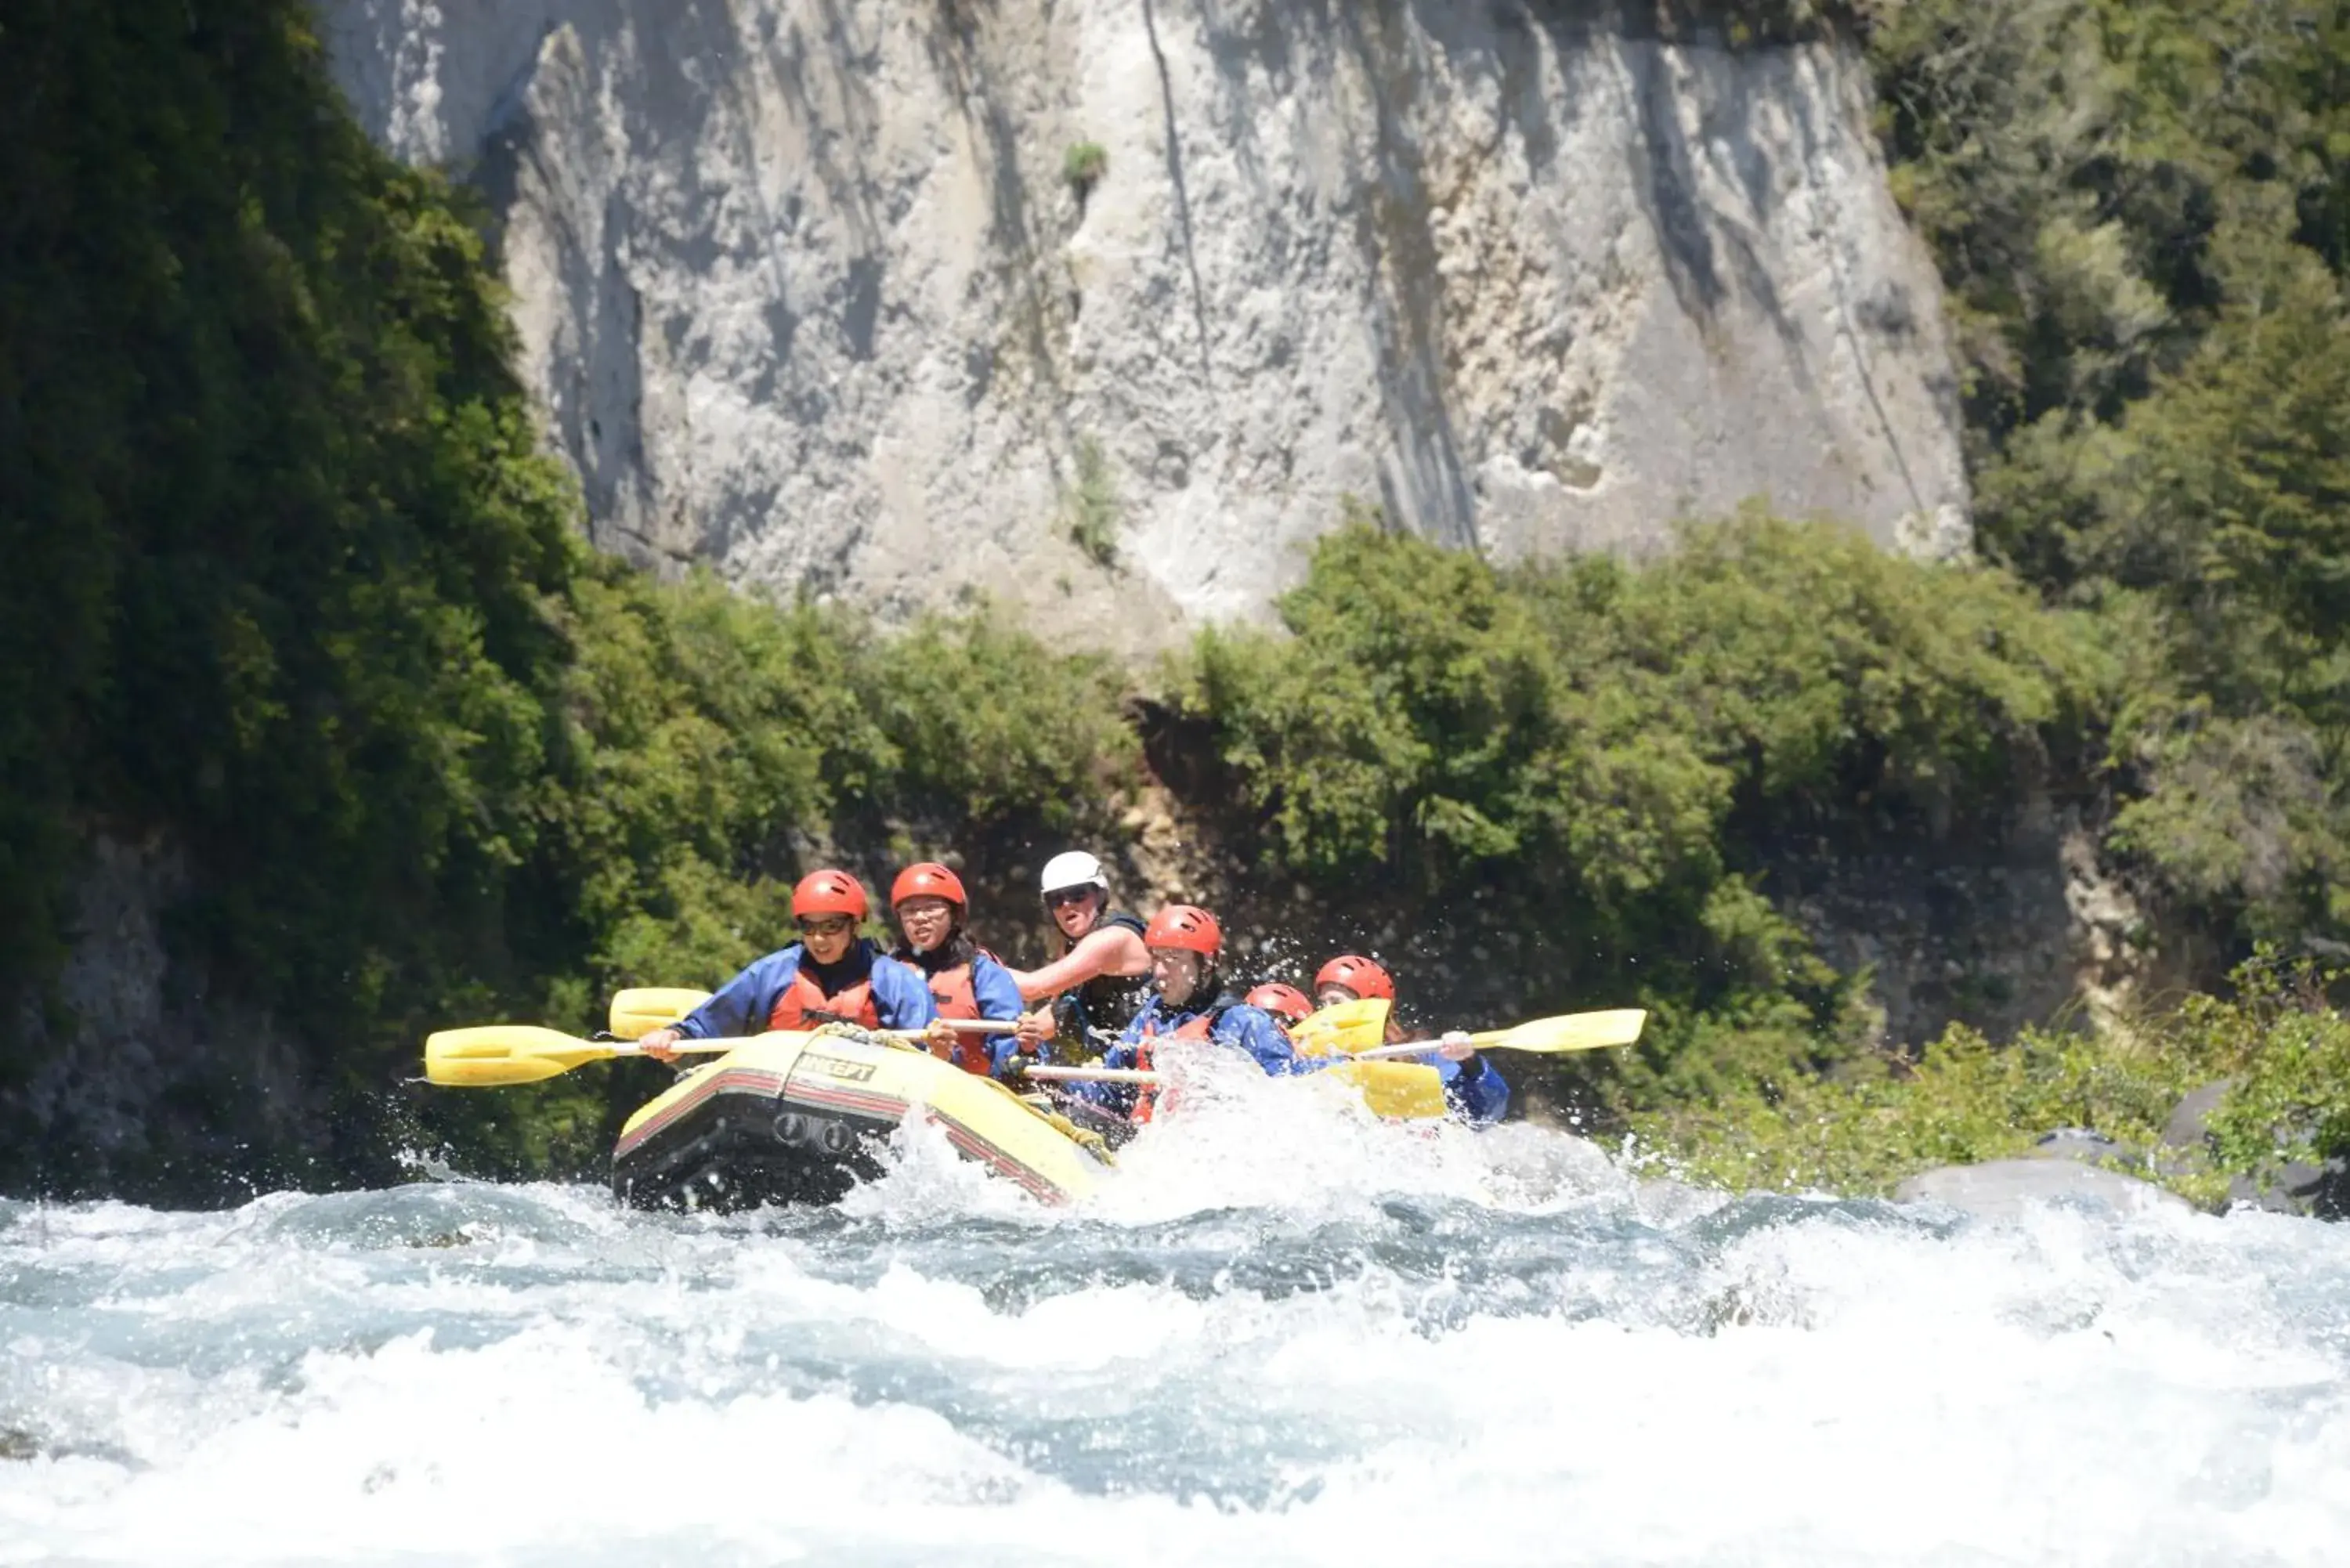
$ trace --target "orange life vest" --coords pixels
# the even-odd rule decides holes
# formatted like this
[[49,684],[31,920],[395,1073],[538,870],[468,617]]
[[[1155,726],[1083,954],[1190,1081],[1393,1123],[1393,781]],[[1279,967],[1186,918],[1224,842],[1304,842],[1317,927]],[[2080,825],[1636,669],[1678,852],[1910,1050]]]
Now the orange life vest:
[[[951,1020],[974,1020],[982,1017],[975,994],[972,963],[968,961],[934,971],[926,980],[940,1017]],[[951,1059],[966,1071],[981,1076],[993,1076],[993,1062],[988,1036],[972,1033],[958,1033]]]
[[[1172,1040],[1204,1041],[1211,1038],[1213,1029],[1231,1003],[1221,1002],[1197,1016],[1168,1032],[1164,1037]],[[1152,1120],[1157,1093],[1155,1085],[1139,1087],[1129,1119],[1139,1125]],[[1146,1071],[1153,1070],[1153,1044],[1158,1032],[1147,1024],[1143,1037],[1137,1043],[1134,1059],[1137,1068]]]
[[[934,971],[926,970],[920,955],[902,944],[892,956],[923,973],[939,1017],[951,1020],[976,1020],[983,1017],[975,994],[973,966],[977,957],[994,958],[987,950],[972,947],[972,959]],[[958,1033],[951,1060],[966,1071],[980,1076],[993,1076],[994,1063],[989,1035]]]
[[879,1017],[872,997],[870,975],[828,995],[803,966],[776,1002],[766,1024],[769,1030],[804,1030],[829,1022],[844,1022],[879,1029]]

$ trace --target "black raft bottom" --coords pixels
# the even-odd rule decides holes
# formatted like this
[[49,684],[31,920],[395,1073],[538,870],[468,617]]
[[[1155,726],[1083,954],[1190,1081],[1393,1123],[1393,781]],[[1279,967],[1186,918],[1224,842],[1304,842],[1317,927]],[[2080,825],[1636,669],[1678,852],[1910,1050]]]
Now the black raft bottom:
[[895,1121],[787,1106],[749,1096],[720,1095],[650,1137],[615,1163],[611,1185],[617,1198],[632,1208],[725,1212],[775,1204],[827,1204],[839,1199],[858,1182],[880,1174],[879,1147],[895,1128]]

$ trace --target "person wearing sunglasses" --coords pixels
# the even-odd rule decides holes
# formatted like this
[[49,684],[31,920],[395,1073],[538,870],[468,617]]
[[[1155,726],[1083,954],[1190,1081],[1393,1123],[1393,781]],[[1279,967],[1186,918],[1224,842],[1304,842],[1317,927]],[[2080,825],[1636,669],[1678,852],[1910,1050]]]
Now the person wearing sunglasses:
[[890,957],[921,973],[936,1005],[939,1020],[931,1025],[931,1045],[969,1072],[983,1076],[996,1074],[1017,1052],[1014,1038],[951,1031],[949,1020],[1015,1020],[1022,1014],[1023,997],[1010,972],[993,954],[976,945],[965,929],[969,899],[960,877],[943,863],[921,862],[904,868],[892,885],[889,901],[903,940]]
[[1015,1049],[1031,1056],[1055,1040],[1080,1056],[1093,1049],[1093,1032],[1113,1035],[1124,1029],[1149,990],[1153,963],[1142,939],[1146,924],[1136,916],[1109,908],[1109,886],[1100,861],[1090,853],[1072,851],[1055,856],[1044,867],[1039,888],[1061,941],[1063,956],[1036,970],[1013,972],[1024,999],[1047,1004],[1021,1017]]
[[926,1031],[938,1016],[935,1001],[919,971],[881,953],[874,942],[857,934],[870,908],[862,884],[846,872],[828,868],[811,873],[795,886],[790,905],[801,940],[755,961],[677,1024],[647,1033],[639,1043],[646,1054],[673,1062],[680,1038],[717,1039],[754,1034],[764,1031],[812,1029],[824,1023],[843,1022],[878,1029]]

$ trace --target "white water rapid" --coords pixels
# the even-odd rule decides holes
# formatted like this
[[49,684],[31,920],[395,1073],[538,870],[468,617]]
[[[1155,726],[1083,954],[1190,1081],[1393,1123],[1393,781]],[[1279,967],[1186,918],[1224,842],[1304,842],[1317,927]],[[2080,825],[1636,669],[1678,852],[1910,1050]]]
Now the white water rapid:
[[1873,1202],[1712,1198],[1633,1181],[1586,1146],[1532,1127],[1405,1133],[1269,1095],[1154,1127],[1103,1195],[1056,1212],[957,1162],[931,1133],[903,1137],[894,1169],[837,1209],[712,1219],[626,1214],[596,1188],[436,1183],[326,1196],[276,1193],[225,1213],[0,1203],[0,1563],[999,1564],[1240,1563],[1385,1564],[2314,1564],[2350,1562],[2350,1230],[2272,1215],[2047,1207],[2002,1222]]

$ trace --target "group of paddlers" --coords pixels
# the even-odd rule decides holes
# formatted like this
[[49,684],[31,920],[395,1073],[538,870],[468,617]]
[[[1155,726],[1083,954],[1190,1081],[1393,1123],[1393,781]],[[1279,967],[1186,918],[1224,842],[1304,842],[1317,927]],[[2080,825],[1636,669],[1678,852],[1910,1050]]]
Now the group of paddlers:
[[[1064,948],[1061,957],[1034,971],[1014,971],[977,945],[967,929],[968,896],[957,873],[936,861],[909,866],[894,880],[889,901],[901,940],[892,953],[858,933],[871,913],[864,886],[845,870],[816,870],[795,885],[791,906],[800,940],[754,961],[676,1025],[643,1036],[646,1054],[673,1060],[680,1038],[712,1039],[837,1022],[919,1033],[934,1053],[972,1072],[1019,1084],[1036,1064],[1100,1058],[1105,1068],[1151,1070],[1157,1045],[1170,1040],[1206,1042],[1243,1052],[1274,1075],[1310,1072],[1347,1058],[1301,1052],[1297,1035],[1316,1008],[1397,996],[1392,974],[1371,958],[1344,953],[1320,966],[1311,997],[1290,984],[1272,981],[1242,992],[1225,984],[1222,926],[1209,910],[1189,904],[1166,904],[1148,921],[1111,908],[1109,881],[1097,857],[1074,850],[1054,857],[1043,869],[1039,890]],[[1429,1053],[1451,1112],[1479,1126],[1499,1119],[1508,1106],[1510,1089],[1465,1033],[1449,1033]],[[1138,1120],[1149,1118],[1154,1100],[1147,1088],[1127,1082],[1084,1082],[1062,1085],[1104,1111]],[[995,1021],[1010,1030],[988,1035],[955,1028],[964,1021]]]

